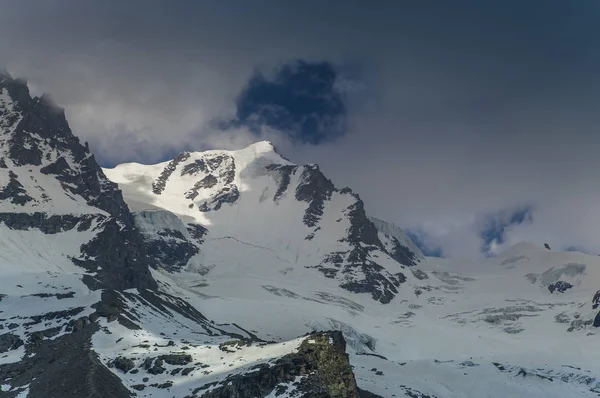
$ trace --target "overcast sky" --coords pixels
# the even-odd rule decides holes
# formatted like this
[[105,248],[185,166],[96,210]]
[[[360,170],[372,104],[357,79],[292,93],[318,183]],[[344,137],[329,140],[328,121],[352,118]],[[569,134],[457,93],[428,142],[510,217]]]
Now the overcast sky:
[[595,0],[409,1],[266,1],[183,1],[0,0],[0,63],[14,76],[25,77],[34,93],[48,92],[65,110],[75,134],[88,141],[104,166],[129,161],[151,163],[168,159],[180,151],[213,148],[238,148],[262,138],[271,139],[285,156],[299,163],[318,163],[338,187],[349,186],[361,195],[369,213],[409,229],[429,251],[452,257],[473,257],[488,254],[523,240],[549,244],[555,249],[575,248],[600,254],[600,2]]

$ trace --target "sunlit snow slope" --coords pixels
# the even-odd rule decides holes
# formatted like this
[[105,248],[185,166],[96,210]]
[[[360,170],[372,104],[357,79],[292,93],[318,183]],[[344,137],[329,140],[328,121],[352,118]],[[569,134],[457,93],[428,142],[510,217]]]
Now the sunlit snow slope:
[[[266,340],[286,341],[311,330],[341,329],[352,351],[351,359],[359,387],[385,397],[534,397],[595,396],[600,390],[600,367],[595,359],[600,349],[594,325],[596,310],[593,300],[600,281],[600,258],[579,253],[558,253],[530,244],[517,245],[498,257],[474,262],[424,258],[397,226],[367,216],[359,199],[347,189],[336,190],[315,166],[295,166],[278,155],[269,143],[262,142],[239,151],[215,151],[182,154],[172,161],[156,165],[125,164],[104,172],[123,189],[125,199],[137,213],[136,221],[149,240],[158,242],[161,235],[168,241],[156,255],[165,264],[154,273],[162,288],[175,296],[183,297],[213,319],[238,322]],[[180,255],[188,243],[194,246],[193,254]]]

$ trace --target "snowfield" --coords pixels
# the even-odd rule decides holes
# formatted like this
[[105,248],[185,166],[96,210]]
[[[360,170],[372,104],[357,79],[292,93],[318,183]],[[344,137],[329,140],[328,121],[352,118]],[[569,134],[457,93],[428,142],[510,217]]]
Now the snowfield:
[[[428,258],[411,268],[399,265],[384,254],[380,254],[387,269],[404,273],[406,279],[391,303],[383,304],[364,294],[350,292],[330,278],[323,278],[311,268],[321,253],[338,251],[343,244],[338,241],[350,227],[336,217],[348,204],[342,196],[326,204],[321,222],[326,235],[305,239],[311,229],[299,222],[306,205],[284,194],[274,203],[271,199],[278,189],[277,179],[264,171],[267,163],[291,165],[274,153],[267,143],[261,143],[241,151],[218,151],[190,154],[167,180],[160,196],[152,193],[153,182],[157,181],[170,162],[152,166],[126,164],[104,172],[123,190],[127,202],[136,211],[168,211],[185,223],[199,223],[208,229],[198,254],[188,265],[175,272],[160,270],[152,272],[162,289],[172,295],[184,298],[209,318],[221,323],[232,322],[243,326],[265,340],[285,342],[312,330],[343,330],[359,387],[382,396],[455,397],[529,397],[596,396],[600,389],[600,367],[596,359],[600,344],[592,321],[595,315],[592,302],[600,281],[600,258],[575,252],[559,253],[531,244],[519,244],[498,257],[476,261],[462,261]],[[185,195],[202,175],[180,175],[184,166],[207,157],[231,157],[239,167],[232,180],[240,189],[239,197],[232,203],[224,203],[218,211],[199,211],[198,206],[214,197],[219,187],[203,190],[191,201]],[[376,220],[382,242],[395,233],[393,225]],[[562,281],[572,286],[561,292],[548,287]],[[299,175],[292,173],[289,184],[293,187]]]

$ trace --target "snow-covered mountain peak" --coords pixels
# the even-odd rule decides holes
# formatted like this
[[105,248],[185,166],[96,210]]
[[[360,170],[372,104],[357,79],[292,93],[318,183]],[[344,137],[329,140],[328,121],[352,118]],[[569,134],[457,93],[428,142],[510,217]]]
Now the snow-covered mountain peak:
[[[228,264],[211,273],[232,271],[248,261],[247,257],[234,257],[253,246],[257,262],[265,262],[265,256],[270,257],[265,268],[252,268],[252,272],[265,273],[281,272],[289,273],[289,269],[296,269],[297,273],[317,270],[343,288],[358,293],[370,293],[376,300],[386,303],[393,298],[406,278],[402,271],[404,267],[417,264],[424,257],[400,230],[379,232],[372,221],[367,218],[363,203],[349,188],[337,189],[316,165],[296,165],[281,157],[269,142],[259,142],[241,150],[233,151],[212,150],[203,152],[184,152],[170,161],[154,165],[125,164],[104,171],[111,180],[119,184],[130,207],[136,211],[161,210],[176,214],[185,224],[199,226],[208,231],[199,250],[205,264]],[[145,223],[157,218],[137,218]],[[153,229],[147,225],[144,230]]]
[[237,157],[241,159],[244,158],[250,161],[258,159],[263,159],[274,164],[292,164],[288,160],[284,159],[277,151],[274,145],[269,141],[260,141],[250,145],[245,148],[239,150],[233,151]]

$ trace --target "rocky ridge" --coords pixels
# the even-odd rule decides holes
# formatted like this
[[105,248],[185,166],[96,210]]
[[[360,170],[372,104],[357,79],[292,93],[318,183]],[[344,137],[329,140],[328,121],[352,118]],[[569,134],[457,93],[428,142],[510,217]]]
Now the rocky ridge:
[[[153,275],[154,269],[173,271],[183,266],[200,251],[207,230],[196,223],[177,224],[176,228],[156,228],[156,214],[144,212],[131,213],[117,185],[108,180],[85,144],[73,135],[64,114],[47,96],[31,97],[26,82],[0,73],[0,272],[4,277],[0,297],[0,383],[3,397],[131,397],[143,391],[172,391],[174,378],[183,378],[190,386],[186,391],[225,388],[227,382],[220,377],[202,378],[213,373],[202,361],[212,347],[236,339],[263,346],[266,353],[273,347],[235,324],[216,325],[183,299],[166,293],[164,282],[158,283]],[[340,396],[341,385],[332,387],[331,376],[313,354],[292,351],[285,355],[300,355],[309,382],[304,383],[308,396],[316,389],[324,396]],[[333,332],[315,339],[334,339],[335,364],[347,377],[342,380],[346,390],[355,394],[356,388],[341,335]],[[230,194],[236,190],[224,173],[217,175],[224,183],[220,195],[201,207],[202,211],[218,210],[223,204],[236,201]],[[227,169],[227,159],[213,159],[186,169],[186,173],[195,173],[194,168],[212,170],[223,164]],[[294,370],[282,364],[277,373],[278,381],[289,380]],[[229,371],[218,373],[230,379],[244,370],[232,362]],[[152,188],[159,196],[164,188],[159,178]],[[128,377],[139,373],[140,379],[133,385]],[[275,350],[271,356],[272,361],[279,361],[280,351]],[[166,183],[170,172],[167,168],[163,175]],[[262,386],[261,391],[266,395],[272,391]],[[210,187],[212,180],[208,177],[203,184]],[[173,172],[183,157],[171,166]],[[247,396],[242,390],[237,396]],[[119,346],[119,354],[112,349]]]

